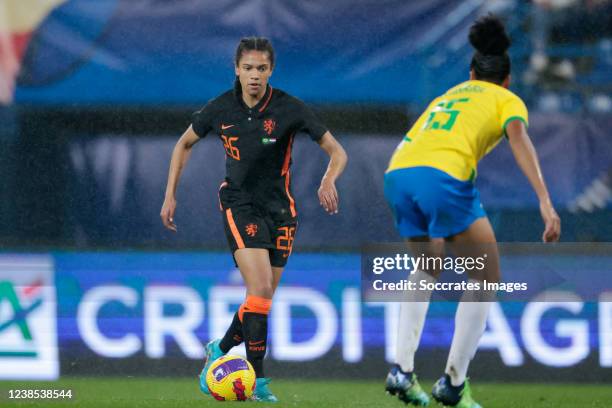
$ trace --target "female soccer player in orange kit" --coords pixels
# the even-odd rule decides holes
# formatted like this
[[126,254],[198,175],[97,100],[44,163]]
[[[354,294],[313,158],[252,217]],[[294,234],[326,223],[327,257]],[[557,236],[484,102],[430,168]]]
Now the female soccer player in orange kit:
[[263,361],[267,346],[268,314],[272,304],[272,299],[291,251],[297,226],[297,212],[290,186],[291,151],[295,133],[305,131],[330,157],[329,165],[322,179],[318,194],[321,204],[329,214],[337,214],[339,201],[335,183],[346,165],[347,157],[342,147],[306,105],[298,99],[280,90],[272,88],[268,83],[274,67],[274,49],[266,38],[242,38],[237,48],[235,58],[235,87],[212,100],[194,115],[192,124],[178,141],[172,155],[165,200],[161,212],[162,221],[167,228],[176,231],[174,216],[176,205],[175,194],[179,178],[194,144],[211,132],[216,133],[224,145],[226,153],[226,177],[219,190],[219,199],[226,233],[232,254],[245,282],[247,295],[224,337],[210,342],[206,346],[207,361],[200,377],[200,386],[203,392],[208,393],[205,378],[210,363],[244,341],[248,360],[254,367],[257,379],[254,400],[274,403],[277,399],[267,386],[270,380],[264,377]]

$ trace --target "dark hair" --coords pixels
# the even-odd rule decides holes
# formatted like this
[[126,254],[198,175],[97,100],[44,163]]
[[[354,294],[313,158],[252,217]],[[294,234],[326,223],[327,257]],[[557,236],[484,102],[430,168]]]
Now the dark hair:
[[510,39],[506,33],[504,25],[501,20],[492,14],[489,14],[480,18],[471,26],[469,34],[469,41],[476,50],[471,61],[470,68],[474,70],[476,79],[481,79],[500,84],[505,80],[510,73],[511,63],[507,51],[510,45]]
[[[256,37],[245,37],[241,39],[237,47],[234,60],[235,66],[238,66],[243,53],[247,51],[258,51],[267,52],[269,57],[270,63],[272,68],[274,67],[275,59],[275,53],[271,43],[266,37]],[[234,83],[235,90],[239,93],[241,93],[241,85],[237,76]]]
[[243,53],[246,51],[264,51],[268,53],[272,68],[274,66],[275,54],[274,50],[271,43],[267,38],[263,37],[243,37],[240,41],[237,47],[234,61],[236,66],[238,65]]

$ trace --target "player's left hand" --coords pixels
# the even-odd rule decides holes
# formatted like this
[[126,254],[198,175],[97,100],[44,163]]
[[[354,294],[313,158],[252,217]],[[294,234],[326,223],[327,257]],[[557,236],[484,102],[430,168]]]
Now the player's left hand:
[[162,222],[166,228],[172,231],[177,232],[177,227],[174,221],[174,215],[176,208],[176,200],[172,197],[166,197],[161,210],[160,215]]
[[549,200],[540,203],[540,209],[541,215],[545,224],[545,230],[542,236],[543,242],[556,242],[559,240],[561,232],[561,222],[559,217],[557,213],[552,205]]
[[335,185],[335,183],[324,178],[321,183],[320,187],[318,190],[318,195],[321,206],[331,215],[338,213],[338,206],[339,202],[338,195]]

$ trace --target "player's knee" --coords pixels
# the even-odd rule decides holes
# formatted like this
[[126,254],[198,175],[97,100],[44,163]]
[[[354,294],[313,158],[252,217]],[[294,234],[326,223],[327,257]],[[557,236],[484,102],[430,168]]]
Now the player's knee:
[[274,291],[274,290],[273,286],[271,282],[261,282],[256,285],[253,286],[249,292],[255,296],[265,298],[271,299],[273,295]]

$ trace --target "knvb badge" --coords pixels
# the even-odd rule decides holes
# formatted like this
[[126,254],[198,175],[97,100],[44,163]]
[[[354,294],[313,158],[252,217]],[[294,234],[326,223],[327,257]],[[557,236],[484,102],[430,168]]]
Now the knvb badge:
[[56,325],[56,299],[53,275],[53,264],[50,258],[42,256],[0,256],[0,379],[22,379],[53,380],[59,378],[59,368]]

